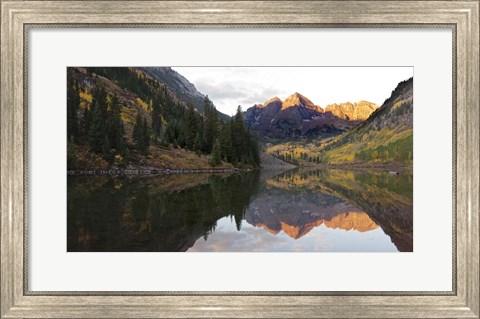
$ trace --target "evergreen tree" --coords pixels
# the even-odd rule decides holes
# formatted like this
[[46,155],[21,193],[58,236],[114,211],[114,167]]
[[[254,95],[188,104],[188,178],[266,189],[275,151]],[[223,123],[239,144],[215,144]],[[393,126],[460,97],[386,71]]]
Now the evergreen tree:
[[166,145],[171,144],[173,144],[175,139],[175,129],[174,129],[172,121],[171,121],[167,124],[166,128],[164,141]]
[[72,169],[75,167],[76,159],[76,149],[75,145],[73,141],[73,137],[70,137],[70,138],[67,144],[67,169]]
[[186,134],[185,140],[187,149],[192,150],[194,150],[194,146],[196,138],[198,131],[197,121],[195,111],[193,107],[189,106],[187,111],[185,128]]
[[154,100],[151,100],[152,110],[151,114],[152,118],[152,133],[156,141],[157,141],[161,140],[162,122],[161,107],[160,100],[159,96],[156,96]]
[[144,153],[146,154],[148,153],[148,149],[150,145],[150,134],[151,130],[146,119],[144,118],[143,117],[142,128],[142,136],[143,140],[142,147]]
[[194,146],[194,150],[197,155],[200,156],[201,154],[202,140],[200,132],[197,132],[195,139]]
[[144,154],[148,154],[148,150],[150,143],[150,128],[146,119],[138,111],[137,115],[136,120],[133,131],[132,136],[136,144],[137,149]]
[[93,88],[92,95],[92,104],[99,106],[99,110],[103,119],[107,119],[107,94],[104,88],[98,85]]
[[210,156],[209,162],[211,166],[216,166],[220,164],[221,162],[221,156],[220,143],[218,138],[216,138],[216,139],[213,146],[211,155]]
[[238,106],[236,114],[233,119],[232,128],[232,141],[234,148],[236,156],[236,162],[245,163],[248,155],[248,138],[243,119],[241,107]]
[[258,142],[256,138],[250,134],[249,135],[249,150],[250,154],[249,159],[250,157],[250,162],[248,162],[256,167],[260,166],[260,148]]
[[231,124],[229,123],[225,123],[227,124],[222,125],[220,132],[219,139],[220,139],[221,153],[222,159],[230,163],[234,163],[234,157],[235,159],[232,141]]
[[205,150],[206,154],[211,152],[216,138],[218,134],[218,113],[210,99],[206,95],[204,102],[204,120]]
[[104,138],[102,145],[102,154],[103,158],[110,162],[113,160],[113,157],[111,153],[110,143],[107,135],[105,135]]
[[115,149],[121,154],[124,155],[125,151],[125,147],[126,145],[124,137],[125,132],[123,123],[121,119],[120,112],[120,105],[117,97],[115,93],[111,99],[110,106],[108,131],[108,135],[110,146]]
[[74,143],[78,141],[79,130],[78,127],[78,112],[80,103],[80,99],[78,85],[74,78],[74,70],[69,68],[67,78],[67,140],[72,141]]
[[107,135],[105,114],[102,109],[104,108],[96,102],[93,109],[92,114],[91,122],[89,126],[89,132],[88,139],[90,147],[94,152],[98,153],[102,153],[103,148],[105,140],[105,136]]
[[143,118],[138,110],[132,134],[132,137],[138,149],[142,151],[143,149],[144,138],[143,137]]
[[83,128],[83,133],[85,137],[86,135],[87,140],[83,142],[88,142],[88,136],[89,134],[92,117],[92,106],[87,105],[84,109],[81,123],[81,127]]

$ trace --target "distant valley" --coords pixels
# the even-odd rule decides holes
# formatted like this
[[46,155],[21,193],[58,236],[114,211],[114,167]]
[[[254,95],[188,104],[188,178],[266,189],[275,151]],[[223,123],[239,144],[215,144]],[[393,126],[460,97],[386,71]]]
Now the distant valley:
[[330,104],[323,108],[315,104],[299,93],[295,93],[283,101],[276,97],[262,104],[257,104],[247,110],[244,114],[246,124],[264,143],[266,153],[298,166],[325,165],[367,165],[398,166],[411,165],[413,158],[413,77],[398,84],[388,99],[380,106],[370,102],[364,101],[353,103]]

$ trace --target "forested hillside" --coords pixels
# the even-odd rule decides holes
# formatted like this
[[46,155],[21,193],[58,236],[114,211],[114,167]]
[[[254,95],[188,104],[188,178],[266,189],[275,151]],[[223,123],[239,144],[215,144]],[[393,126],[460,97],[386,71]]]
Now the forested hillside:
[[202,169],[207,168],[257,167],[260,162],[258,145],[244,124],[240,107],[233,118],[224,120],[206,95],[203,102],[202,112],[184,100],[182,94],[173,91],[165,84],[152,77],[140,69],[123,67],[73,67],[67,69],[67,109],[68,169],[124,167],[142,167]]
[[391,95],[378,110],[375,111],[366,121],[327,144],[321,149],[323,162],[330,163],[375,162],[379,162],[383,163],[392,162],[396,162],[411,163],[413,159],[413,77],[405,81],[400,82]]
[[[204,109],[204,100],[206,96],[197,90],[195,86],[190,81],[170,67],[138,67],[138,69],[160,82],[165,84],[169,89],[177,95],[182,97],[182,100],[195,108],[199,112],[203,115]],[[219,112],[219,118],[223,120],[229,120],[230,116]]]

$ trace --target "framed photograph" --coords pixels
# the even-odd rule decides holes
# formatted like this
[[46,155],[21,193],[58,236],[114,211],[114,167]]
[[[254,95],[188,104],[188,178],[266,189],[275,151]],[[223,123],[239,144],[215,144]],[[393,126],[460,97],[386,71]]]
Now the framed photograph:
[[479,318],[479,145],[479,1],[5,1],[1,0],[1,270],[1,318],[198,318],[202,317],[255,318]]

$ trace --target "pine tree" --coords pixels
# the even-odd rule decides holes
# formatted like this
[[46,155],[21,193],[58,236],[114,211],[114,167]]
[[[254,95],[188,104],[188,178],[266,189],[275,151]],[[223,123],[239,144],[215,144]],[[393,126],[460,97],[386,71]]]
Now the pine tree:
[[78,125],[78,112],[80,103],[80,99],[78,85],[74,78],[74,70],[69,68],[67,78],[67,140],[71,141],[74,143],[78,141],[79,130]]
[[216,166],[220,164],[221,162],[221,156],[220,143],[218,138],[216,138],[212,149],[212,153],[211,153],[209,162],[211,166]]
[[84,108],[83,113],[83,114],[81,122],[81,126],[83,129],[83,133],[85,137],[86,135],[87,141],[84,142],[88,142],[88,136],[89,134],[92,117],[92,106],[88,106],[88,105]]
[[125,148],[126,144],[124,138],[124,134],[125,132],[123,123],[121,119],[120,112],[120,105],[117,97],[115,93],[111,99],[110,106],[108,131],[108,135],[110,146],[119,152],[124,156]]
[[164,141],[166,145],[170,144],[174,144],[173,143],[175,139],[175,129],[174,129],[172,121],[171,121],[167,124],[166,128]]
[[146,119],[144,118],[143,117],[142,128],[142,136],[143,140],[142,147],[144,153],[147,154],[148,154],[148,149],[150,145],[150,136],[151,130]]
[[189,106],[187,111],[186,118],[185,128],[186,134],[185,141],[187,149],[192,150],[194,150],[194,146],[196,138],[198,131],[197,121],[195,111],[193,107]]
[[238,106],[236,115],[234,117],[232,125],[232,140],[234,148],[236,155],[236,162],[245,163],[248,155],[248,136],[245,127],[241,108],[242,107]]
[[67,144],[67,169],[72,169],[75,167],[76,159],[76,149],[75,145],[73,141],[73,137],[71,137]]
[[154,100],[151,100],[152,112],[151,114],[152,118],[152,133],[156,141],[161,140],[162,121],[161,108],[160,99],[157,94]]
[[139,111],[138,110],[132,134],[132,137],[139,151],[144,152],[144,140],[143,133],[144,135],[143,122],[143,118]]
[[148,154],[148,150],[150,143],[150,137],[151,131],[147,121],[138,111],[137,115],[136,120],[132,134],[132,136],[136,144],[137,149],[144,154]]
[[251,158],[250,164],[256,166],[254,167],[259,167],[260,165],[260,148],[258,142],[256,138],[249,134],[249,142],[250,160]]
[[223,158],[226,162],[233,163],[234,163],[234,154],[232,140],[231,126],[230,123],[225,123],[227,124],[222,125],[219,138],[220,140],[221,152],[222,160]]
[[215,140],[218,135],[218,113],[210,99],[206,95],[204,102],[204,120],[205,150],[206,153],[211,153]]
[[111,153],[110,143],[107,135],[105,135],[104,138],[102,145],[102,156],[108,161],[112,161],[113,159],[113,157]]
[[194,146],[194,150],[197,155],[200,156],[201,154],[202,140],[200,132],[197,132],[195,139]]
[[92,94],[92,103],[99,107],[101,114],[102,118],[106,119],[107,117],[107,94],[104,88],[98,85],[94,87]]
[[103,149],[103,145],[105,140],[105,136],[107,135],[106,126],[106,121],[104,113],[101,106],[96,103],[93,109],[92,114],[91,122],[89,126],[89,135],[88,133],[90,147],[93,151],[97,153],[101,153]]

